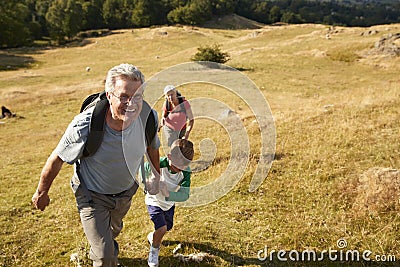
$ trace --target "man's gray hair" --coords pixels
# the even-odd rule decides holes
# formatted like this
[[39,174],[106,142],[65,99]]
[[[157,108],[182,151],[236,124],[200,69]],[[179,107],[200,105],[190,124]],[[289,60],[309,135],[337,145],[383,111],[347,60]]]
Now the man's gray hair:
[[110,92],[114,91],[116,80],[117,77],[121,77],[121,76],[127,79],[134,81],[139,81],[143,84],[145,80],[144,76],[138,68],[130,64],[124,63],[119,65],[115,66],[108,71],[105,83],[105,90],[106,92]]

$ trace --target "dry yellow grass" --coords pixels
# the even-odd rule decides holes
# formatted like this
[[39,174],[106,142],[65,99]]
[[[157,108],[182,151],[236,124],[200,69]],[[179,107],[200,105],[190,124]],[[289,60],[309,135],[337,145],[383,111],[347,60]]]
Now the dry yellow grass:
[[[0,51],[0,55],[9,54],[27,57],[34,61],[29,68],[0,72],[0,102],[21,117],[1,120],[0,218],[0,266],[75,266],[68,261],[71,254],[79,251],[85,266],[90,266],[84,252],[87,248],[68,182],[73,169],[65,165],[50,192],[52,203],[45,213],[33,210],[30,203],[42,166],[70,121],[79,109],[80,103],[85,96],[102,88],[102,80],[110,67],[123,62],[132,63],[140,67],[148,79],[160,71],[176,64],[187,62],[200,45],[218,43],[233,56],[228,64],[243,71],[259,88],[268,101],[274,116],[277,135],[276,157],[268,177],[257,191],[249,194],[248,187],[258,159],[256,154],[260,145],[259,132],[247,107],[227,91],[193,85],[181,88],[188,100],[205,94],[228,103],[240,116],[250,137],[252,157],[243,178],[230,193],[217,201],[201,207],[177,209],[175,227],[166,237],[161,255],[161,266],[180,266],[178,260],[172,256],[172,250],[179,243],[183,244],[183,253],[207,252],[212,256],[200,264],[192,263],[187,266],[258,266],[257,252],[265,248],[302,251],[308,248],[320,251],[337,248],[336,240],[346,238],[348,249],[369,250],[376,255],[393,255],[400,259],[399,242],[399,210],[386,210],[375,216],[353,216],[352,206],[355,199],[352,183],[368,170],[375,167],[400,169],[399,123],[400,113],[400,58],[381,55],[368,55],[367,51],[385,34],[400,32],[400,25],[384,25],[368,28],[350,28],[338,27],[333,30],[324,25],[290,25],[278,27],[267,26],[253,30],[218,30],[188,27],[168,27],[119,31],[112,35],[91,40],[89,45],[34,51]],[[144,206],[143,195],[140,191],[134,198],[132,208],[125,221],[125,228],[119,239],[121,251],[121,262],[126,266],[146,266],[147,249],[146,236],[152,227]],[[195,125],[193,140],[197,146],[204,137],[211,138],[217,148],[216,160],[205,172],[193,174],[193,185],[201,185],[216,178],[224,169],[230,156],[224,131],[212,122],[199,120]],[[337,262],[325,261],[312,263],[316,266],[357,266],[356,262]],[[311,266],[306,262],[292,262],[287,266]],[[367,30],[376,30],[377,34],[361,35]],[[84,71],[87,66],[92,67],[90,72]],[[325,38],[329,31],[330,39]]]

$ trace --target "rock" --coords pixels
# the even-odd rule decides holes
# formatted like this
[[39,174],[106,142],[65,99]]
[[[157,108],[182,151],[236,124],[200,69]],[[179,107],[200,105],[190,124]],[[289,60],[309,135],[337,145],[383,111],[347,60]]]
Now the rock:
[[386,168],[374,167],[363,173],[359,178],[356,190],[357,195],[352,208],[356,214],[377,214],[382,212],[395,211],[400,211],[400,171],[390,168]]
[[393,34],[391,33],[389,34],[381,37],[380,41],[375,42],[374,48],[371,50],[369,54],[377,54],[391,56],[399,56],[400,54],[400,33]]

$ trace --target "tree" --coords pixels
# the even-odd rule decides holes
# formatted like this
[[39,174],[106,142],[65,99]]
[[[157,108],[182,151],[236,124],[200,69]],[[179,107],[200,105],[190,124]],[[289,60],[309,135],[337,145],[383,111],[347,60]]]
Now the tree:
[[169,21],[173,23],[179,23],[193,25],[197,25],[202,23],[206,21],[212,17],[212,7],[210,2],[206,0],[196,0],[189,2],[186,6],[181,6],[171,11],[167,16]]
[[105,23],[107,27],[111,29],[115,29],[119,28],[122,23],[122,16],[121,18],[122,11],[122,2],[119,0],[105,0],[105,1],[103,5],[103,18]]
[[63,28],[66,35],[69,39],[70,39],[76,35],[81,29],[83,24],[82,17],[83,19],[83,12],[81,4],[74,0],[67,0],[67,4],[65,9],[64,12],[64,21]]
[[73,0],[55,0],[50,7],[46,15],[46,20],[49,27],[50,37],[55,40],[59,43],[63,43],[65,38],[66,37],[70,39],[77,34],[80,30],[82,26],[82,8],[80,4]]
[[49,8],[51,5],[52,0],[36,0],[35,3],[35,12],[33,12],[34,20],[38,22],[41,26],[41,30],[42,36],[49,36],[49,32],[46,19],[46,12],[47,14]]
[[297,12],[298,14],[299,9],[302,7],[306,6],[308,3],[302,0],[292,0],[290,3],[289,7],[290,11],[291,11],[296,14]]
[[252,6],[253,1],[251,0],[240,0],[236,2],[235,13],[241,16],[252,19],[252,13],[253,15]]
[[30,44],[32,41],[31,34],[29,30],[29,26],[30,16],[29,8],[25,5],[14,0],[6,0],[8,1],[3,1],[0,5],[0,47],[16,47]]
[[174,9],[170,11],[167,15],[167,20],[171,23],[185,23],[186,20],[185,19],[188,8],[187,6],[179,6]]
[[281,22],[290,23],[302,23],[303,21],[299,14],[296,14],[291,11],[286,11],[282,14],[281,21]]
[[136,0],[134,6],[131,19],[134,26],[139,27],[146,27],[151,25],[152,23],[151,10],[151,3],[145,0]]
[[83,14],[84,19],[82,23],[82,29],[87,30],[100,29],[104,27],[104,22],[102,14],[102,6],[99,6],[95,3],[91,1],[92,2],[84,2],[82,5]]
[[269,15],[269,10],[268,3],[266,2],[260,2],[255,6],[254,13],[255,19],[260,22],[267,23],[269,22],[269,18],[268,13]]
[[323,16],[321,11],[320,13],[320,7],[319,9],[317,5],[320,3],[316,3],[318,4],[312,7],[305,6],[299,9],[299,15],[303,18],[305,22],[312,23],[321,23]]
[[279,7],[277,6],[273,6],[270,10],[269,19],[271,23],[279,22],[281,18],[281,11]]
[[171,9],[170,5],[168,1],[169,0],[147,0],[148,5],[147,12],[148,12],[150,16],[151,24],[154,25],[166,24],[168,22],[167,19],[167,15]]
[[214,45],[202,47],[202,46],[197,49],[199,51],[192,57],[191,61],[209,61],[223,64],[227,62],[230,58],[229,54],[226,52],[222,52],[219,44],[214,44]]
[[234,12],[236,5],[235,1],[233,0],[214,0],[212,1],[211,2],[212,10],[212,14],[219,16],[221,15],[230,14]]

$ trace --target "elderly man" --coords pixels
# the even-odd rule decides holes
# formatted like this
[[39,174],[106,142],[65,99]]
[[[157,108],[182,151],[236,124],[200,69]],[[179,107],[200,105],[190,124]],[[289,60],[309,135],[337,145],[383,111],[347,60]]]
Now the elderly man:
[[[50,202],[48,194],[51,184],[59,172],[64,162],[71,164],[77,163],[71,182],[84,231],[91,247],[90,256],[93,261],[93,266],[117,266],[119,248],[115,239],[122,229],[122,220],[130,208],[132,197],[137,190],[138,184],[135,177],[147,148],[148,159],[152,164],[156,179],[154,184],[158,186],[159,176],[159,140],[156,134],[150,143],[145,141],[145,130],[140,115],[143,103],[143,90],[144,76],[137,68],[129,64],[122,64],[109,69],[106,79],[105,91],[109,106],[105,116],[105,126],[103,138],[97,152],[88,157],[84,157],[83,153],[89,132],[90,123],[94,107],[87,109],[75,117],[68,127],[58,145],[48,159],[42,171],[37,189],[32,198],[34,206],[43,211]],[[159,192],[156,187],[155,193]]]

